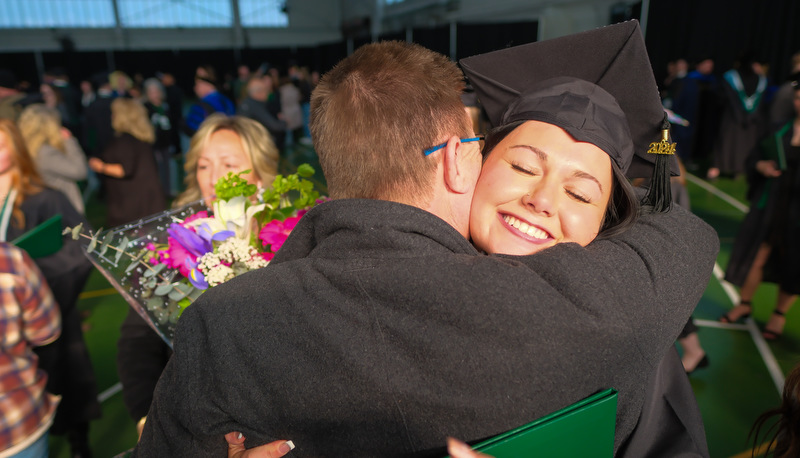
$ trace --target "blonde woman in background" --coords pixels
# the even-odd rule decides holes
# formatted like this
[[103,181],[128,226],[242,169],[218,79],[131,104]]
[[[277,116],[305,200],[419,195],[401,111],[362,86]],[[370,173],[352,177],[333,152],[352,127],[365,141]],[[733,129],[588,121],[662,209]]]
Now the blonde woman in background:
[[89,163],[90,168],[97,173],[105,176],[105,181],[107,212],[107,224],[112,227],[127,223],[163,210],[167,207],[164,194],[158,175],[152,144],[155,138],[154,131],[143,105],[134,99],[118,98],[111,103],[112,126],[116,134],[98,158],[90,158]]
[[76,139],[71,134],[69,130],[62,126],[60,114],[54,109],[41,104],[35,104],[29,106],[22,112],[18,121],[18,125],[26,144],[45,185],[62,192],[79,213],[84,214],[84,206],[81,194],[76,182],[87,178],[87,161],[84,153]]
[[[179,206],[202,199],[210,206],[214,199],[214,183],[229,172],[251,171],[243,176],[251,183],[261,187],[271,185],[277,172],[278,152],[268,132],[260,123],[244,117],[213,114],[202,123],[192,138],[185,162],[186,180],[186,189],[172,205]],[[118,343],[117,366],[122,388],[123,399],[130,416],[137,424],[137,429],[140,435],[152,400],[154,388],[171,354],[170,349],[131,307],[122,326]]]
[[174,202],[175,206],[180,205],[203,198],[210,207],[214,197],[214,185],[219,178],[231,172],[251,171],[242,177],[261,188],[270,186],[277,173],[279,157],[277,149],[266,129],[259,122],[240,116],[228,116],[221,114],[213,114],[206,119],[192,138],[185,162],[185,179],[186,189]]

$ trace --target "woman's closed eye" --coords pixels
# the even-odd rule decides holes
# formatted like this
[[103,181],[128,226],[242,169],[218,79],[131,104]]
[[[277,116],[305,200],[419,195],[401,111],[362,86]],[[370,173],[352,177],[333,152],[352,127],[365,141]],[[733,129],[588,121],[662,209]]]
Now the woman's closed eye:
[[540,170],[537,168],[531,167],[521,164],[517,162],[511,162],[511,166],[514,170],[527,175],[533,176],[537,176],[541,174]]
[[591,198],[577,190],[571,189],[565,189],[565,191],[569,196],[578,201],[584,203],[591,203]]

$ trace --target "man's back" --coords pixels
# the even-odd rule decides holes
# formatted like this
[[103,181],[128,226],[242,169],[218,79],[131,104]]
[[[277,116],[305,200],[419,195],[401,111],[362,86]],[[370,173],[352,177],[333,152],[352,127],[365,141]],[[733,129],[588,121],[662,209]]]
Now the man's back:
[[[176,354],[161,379],[139,451],[141,455],[206,456],[225,453],[224,433],[238,429],[255,444],[278,438],[293,439],[297,456],[340,456],[443,455],[444,437],[453,435],[472,440],[490,436],[532,420],[609,386],[621,390],[616,446],[631,432],[640,411],[645,381],[682,326],[702,292],[716,252],[716,235],[704,223],[680,210],[648,219],[616,241],[598,242],[585,249],[570,243],[525,259],[481,256],[452,227],[427,212],[400,204],[365,199],[325,203],[305,216],[271,266],[211,290],[184,314],[176,341]],[[681,282],[666,273],[691,262],[697,269]],[[667,243],[675,247],[671,255],[653,256]],[[700,285],[676,294],[684,285]]]

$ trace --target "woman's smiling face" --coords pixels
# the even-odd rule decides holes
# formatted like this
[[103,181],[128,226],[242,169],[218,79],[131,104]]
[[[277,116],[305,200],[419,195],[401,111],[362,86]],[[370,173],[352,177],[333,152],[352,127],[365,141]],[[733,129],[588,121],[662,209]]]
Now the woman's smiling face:
[[200,153],[197,164],[196,175],[201,194],[209,207],[214,199],[215,191],[214,186],[218,180],[231,172],[237,173],[246,170],[251,171],[241,177],[254,185],[262,186],[253,169],[253,165],[248,154],[244,149],[241,138],[234,131],[227,129],[222,129],[213,133]]
[[585,246],[595,238],[600,230],[612,190],[612,170],[610,157],[598,147],[590,143],[577,141],[559,127],[538,121],[528,121],[516,128],[497,144],[484,163],[472,203],[470,219],[470,229],[473,242],[478,248],[490,253],[521,255],[532,254],[559,243],[572,242]]

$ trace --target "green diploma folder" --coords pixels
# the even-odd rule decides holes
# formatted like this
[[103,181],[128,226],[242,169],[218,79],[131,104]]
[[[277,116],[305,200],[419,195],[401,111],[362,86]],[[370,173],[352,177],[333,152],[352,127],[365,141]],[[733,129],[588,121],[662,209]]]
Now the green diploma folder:
[[776,132],[769,135],[760,144],[762,155],[762,159],[769,160],[773,160],[779,170],[786,170],[787,166],[783,142],[783,137],[793,125],[791,121]]
[[473,449],[497,458],[526,457],[570,458],[589,457],[593,458],[604,457],[613,457],[617,406],[617,392],[613,389],[607,389],[569,406],[525,425],[497,436],[475,445]]
[[59,213],[10,242],[28,253],[30,257],[35,259],[52,255],[61,249],[63,241],[62,230],[62,219]]

